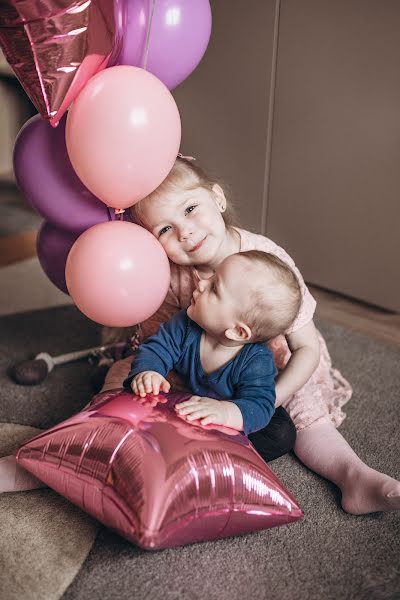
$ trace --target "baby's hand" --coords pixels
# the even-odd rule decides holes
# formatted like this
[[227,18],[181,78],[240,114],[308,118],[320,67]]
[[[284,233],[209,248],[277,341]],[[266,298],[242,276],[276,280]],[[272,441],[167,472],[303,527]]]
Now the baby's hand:
[[168,381],[160,374],[154,371],[144,371],[136,375],[132,381],[131,386],[134,394],[144,397],[148,394],[158,395],[160,390],[167,393],[170,389],[170,385]]
[[236,429],[240,431],[243,430],[243,418],[240,410],[233,402],[216,400],[208,397],[193,396],[188,400],[176,405],[175,408],[179,415],[184,417],[188,421],[194,421],[199,419],[202,426],[210,424],[222,425]]

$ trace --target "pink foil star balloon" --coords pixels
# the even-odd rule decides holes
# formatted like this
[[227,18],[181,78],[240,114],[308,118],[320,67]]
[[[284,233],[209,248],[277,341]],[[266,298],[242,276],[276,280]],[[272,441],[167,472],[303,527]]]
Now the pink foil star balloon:
[[304,515],[295,500],[256,452],[246,437],[232,430],[213,426],[205,428],[188,423],[175,413],[173,406],[189,396],[177,393],[159,397],[161,401],[156,407],[140,403],[133,395],[120,389],[97,395],[89,408],[24,444],[16,454],[19,463],[59,493],[126,538],[145,549],[157,549],[240,534],[294,522]]
[[0,12],[0,43],[7,59],[25,90],[40,113],[55,126],[74,99],[92,76],[106,66],[113,50],[119,49],[120,39],[115,34],[115,20],[121,20],[122,11],[121,0],[115,0],[115,4],[110,0],[41,0],[40,2],[28,0],[2,0]]

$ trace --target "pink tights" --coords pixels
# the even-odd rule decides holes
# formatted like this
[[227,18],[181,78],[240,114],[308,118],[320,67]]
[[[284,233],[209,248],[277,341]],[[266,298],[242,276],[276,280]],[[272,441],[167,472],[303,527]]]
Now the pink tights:
[[372,512],[393,510],[400,509],[400,482],[367,466],[357,455],[336,428],[330,423],[317,423],[298,432],[294,449],[297,456],[308,468],[334,483],[340,488],[342,495],[341,503],[343,508],[346,512],[358,515]]
[[5,457],[0,458],[0,492],[10,492],[34,489],[46,487],[47,486],[17,464],[14,456],[10,455]]

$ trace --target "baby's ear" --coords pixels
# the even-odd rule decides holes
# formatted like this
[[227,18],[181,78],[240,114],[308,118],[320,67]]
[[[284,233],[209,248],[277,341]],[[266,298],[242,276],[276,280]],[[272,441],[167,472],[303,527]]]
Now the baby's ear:
[[241,343],[245,343],[250,341],[252,336],[251,330],[249,326],[242,322],[237,322],[233,327],[229,328],[225,331],[225,336],[229,339]]
[[223,190],[220,185],[216,184],[214,184],[212,188],[213,193],[215,201],[218,207],[221,212],[225,212],[227,203],[225,195]]

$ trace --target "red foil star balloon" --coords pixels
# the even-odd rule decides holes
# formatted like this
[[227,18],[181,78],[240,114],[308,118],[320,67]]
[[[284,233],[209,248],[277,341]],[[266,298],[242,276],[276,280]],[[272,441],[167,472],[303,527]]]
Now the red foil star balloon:
[[84,86],[90,77],[106,66],[113,50],[117,51],[121,40],[115,36],[115,21],[122,18],[121,0],[116,0],[115,4],[110,0],[40,0],[40,2],[28,0],[0,0],[0,44],[8,61],[25,90],[40,113],[49,119],[52,125],[56,126],[68,107]]
[[240,534],[297,521],[303,513],[294,499],[256,452],[246,437],[230,429],[211,427],[204,428],[188,423],[175,413],[173,406],[189,396],[177,393],[157,397],[165,404],[143,405],[128,392],[118,390],[97,395],[89,408],[24,444],[17,452],[17,462],[59,493],[126,538],[145,549],[157,549]]

